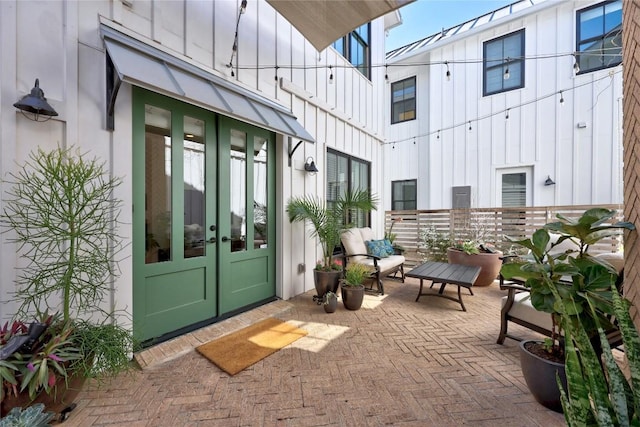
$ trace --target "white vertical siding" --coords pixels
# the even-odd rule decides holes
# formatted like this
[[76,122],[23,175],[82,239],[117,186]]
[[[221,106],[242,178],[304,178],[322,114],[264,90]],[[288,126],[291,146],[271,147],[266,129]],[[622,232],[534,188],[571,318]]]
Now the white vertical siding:
[[[105,160],[110,171],[125,180],[117,191],[124,204],[122,222],[131,224],[132,184],[130,179],[132,159],[131,87],[124,83],[119,91],[115,109],[115,132],[107,131],[105,123],[105,54],[99,31],[100,20],[122,29],[131,36],[280,103],[292,110],[299,120],[316,139],[316,144],[303,143],[293,156],[292,167],[288,166],[288,137],[277,136],[278,228],[280,232],[278,266],[278,295],[286,298],[313,288],[312,268],[321,251],[308,237],[301,224],[289,225],[283,206],[292,195],[314,194],[325,197],[326,148],[330,147],[371,162],[373,191],[380,195],[383,183],[381,142],[384,137],[384,69],[372,69],[372,82],[365,78],[330,47],[320,54],[284,19],[264,1],[251,2],[240,22],[238,53],[233,63],[237,68],[234,79],[227,65],[230,61],[240,1],[133,1],[130,7],[117,0],[83,2],[58,0],[29,2],[15,0],[0,2],[0,51],[3,59],[0,65],[0,140],[2,146],[0,171],[3,175],[14,170],[16,161],[21,162],[34,147],[78,146],[81,150]],[[46,123],[28,122],[10,105],[32,88],[36,76],[40,78],[41,88],[60,116]],[[0,235],[0,266],[4,279],[0,284],[0,300],[4,300],[12,288],[17,262],[13,245],[6,243],[7,235]],[[132,268],[129,247],[113,299],[119,308],[132,307]],[[384,34],[382,17],[372,23],[372,64],[384,63]],[[303,171],[304,159],[313,156],[321,172],[313,177]],[[374,226],[382,233],[383,209],[374,215]],[[335,84],[329,86],[327,65],[334,65]],[[297,274],[298,263],[307,264],[307,274]],[[128,240],[133,233],[129,225],[120,231]],[[7,317],[10,310],[2,306],[0,317]],[[17,30],[30,27],[29,33]]]
[[[568,1],[543,3],[523,13],[490,23],[456,37],[451,37],[404,58],[394,58],[388,74],[393,82],[416,74],[418,87],[418,120],[392,125],[387,118],[387,141],[400,141],[414,134],[427,148],[416,157],[406,142],[385,146],[385,157],[395,159],[386,163],[387,178],[385,182],[386,208],[390,209],[390,184],[392,180],[418,179],[418,209],[451,208],[451,186],[468,185],[472,186],[472,207],[491,207],[499,204],[499,172],[524,167],[532,171],[532,205],[622,203],[620,139],[621,126],[619,100],[622,95],[621,66],[575,76],[573,70],[576,30],[576,10],[598,2]],[[525,31],[525,82],[523,88],[483,97],[483,42],[521,30]],[[465,62],[450,64],[451,82],[445,79],[446,66],[435,63],[444,61]],[[427,175],[416,173],[412,165],[429,170]],[[556,186],[543,186],[548,175],[556,182]],[[566,103],[559,104],[561,89]],[[586,128],[577,128],[580,122],[588,123]],[[417,62],[432,65],[408,66]],[[408,166],[394,169],[393,163]],[[509,107],[509,119],[504,118]],[[399,150],[400,144],[408,147]]]

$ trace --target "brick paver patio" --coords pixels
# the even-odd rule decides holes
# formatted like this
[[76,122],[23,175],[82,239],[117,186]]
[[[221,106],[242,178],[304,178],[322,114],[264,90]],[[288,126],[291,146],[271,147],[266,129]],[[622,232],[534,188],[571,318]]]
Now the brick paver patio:
[[[148,350],[135,356],[144,368],[98,388],[93,385],[86,387],[77,400],[78,406],[63,425],[72,426],[361,426],[451,426],[471,424],[477,426],[565,426],[563,417],[539,405],[529,393],[521,374],[516,341],[509,340],[503,345],[494,344],[499,330],[499,309],[502,292],[495,283],[487,288],[474,288],[474,296],[465,295],[466,312],[461,312],[458,304],[444,299],[423,297],[417,303],[418,281],[409,278],[405,284],[389,280],[385,284],[386,296],[367,295],[362,310],[351,312],[340,305],[336,313],[328,314],[312,301],[312,291],[288,301],[278,301]],[[192,349],[197,345],[271,315],[295,323],[310,334],[231,378]],[[524,336],[536,336],[515,325]],[[455,286],[446,290],[455,293]]]

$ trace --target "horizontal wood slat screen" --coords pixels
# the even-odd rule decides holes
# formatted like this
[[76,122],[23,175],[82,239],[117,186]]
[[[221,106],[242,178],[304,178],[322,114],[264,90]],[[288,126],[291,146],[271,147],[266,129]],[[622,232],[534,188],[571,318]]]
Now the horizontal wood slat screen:
[[[476,237],[480,240],[493,245],[507,254],[514,245],[505,238],[505,236],[521,239],[531,236],[533,232],[547,223],[557,221],[557,213],[569,218],[577,218],[590,208],[601,207],[617,211],[614,221],[623,221],[622,205],[577,205],[568,206],[516,207],[438,210],[406,210],[385,212],[385,230],[395,235],[395,243],[405,248],[405,256],[410,267],[416,265],[427,259],[428,249],[421,247],[420,232],[432,227],[439,234],[449,235],[455,240],[468,240]],[[619,238],[603,240],[589,250],[593,254],[622,250],[622,232]]]

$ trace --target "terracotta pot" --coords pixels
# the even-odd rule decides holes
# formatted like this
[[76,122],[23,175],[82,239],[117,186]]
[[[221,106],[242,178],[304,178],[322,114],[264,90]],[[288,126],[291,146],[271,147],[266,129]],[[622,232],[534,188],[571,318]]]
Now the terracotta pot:
[[480,273],[474,284],[474,287],[490,286],[498,276],[502,265],[501,254],[499,253],[490,253],[468,254],[459,250],[449,248],[447,251],[448,262],[454,264],[468,265],[481,267]]
[[530,343],[539,343],[539,341],[531,340],[525,340],[520,343],[520,359],[522,372],[528,387],[535,399],[544,406],[556,412],[563,412],[560,396],[560,392],[556,380],[556,372],[557,372],[565,390],[567,389],[567,382],[565,368],[564,364],[551,361],[534,354],[527,350],[526,346]]
[[354,286],[349,286],[341,285],[341,293],[344,307],[349,310],[357,310],[361,308],[363,302],[364,294],[364,285]]

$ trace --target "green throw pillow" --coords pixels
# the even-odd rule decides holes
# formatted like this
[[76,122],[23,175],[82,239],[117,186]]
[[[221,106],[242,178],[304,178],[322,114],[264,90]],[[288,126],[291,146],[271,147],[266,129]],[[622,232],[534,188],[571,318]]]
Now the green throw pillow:
[[368,254],[375,256],[379,258],[386,258],[389,254],[387,250],[387,247],[384,240],[372,240],[370,241],[366,241],[367,251]]

